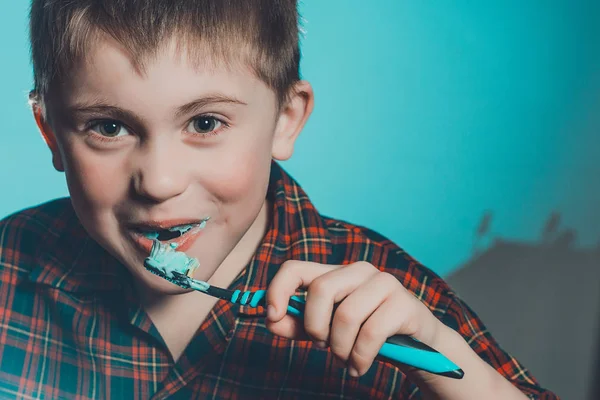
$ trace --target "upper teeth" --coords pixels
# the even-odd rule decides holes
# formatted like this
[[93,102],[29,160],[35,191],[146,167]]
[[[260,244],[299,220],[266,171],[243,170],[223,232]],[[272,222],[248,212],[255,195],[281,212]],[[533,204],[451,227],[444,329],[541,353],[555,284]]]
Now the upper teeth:
[[[188,231],[196,226],[197,226],[201,229],[203,229],[206,225],[208,218],[205,218],[202,222],[193,224],[188,224],[176,226],[169,228],[165,229],[172,232],[180,231],[182,235]],[[152,240],[158,238],[160,232],[156,231],[152,231],[154,232],[145,232],[144,235],[148,238]]]
[[173,227],[166,229],[172,232],[178,231],[182,231],[183,232],[188,230],[192,228],[192,227],[197,224],[190,224],[186,225],[181,225]]

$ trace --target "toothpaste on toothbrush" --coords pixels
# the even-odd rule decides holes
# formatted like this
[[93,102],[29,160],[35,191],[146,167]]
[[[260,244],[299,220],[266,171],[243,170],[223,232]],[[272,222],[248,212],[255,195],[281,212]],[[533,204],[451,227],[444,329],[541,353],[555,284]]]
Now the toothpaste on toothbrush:
[[154,239],[150,255],[145,259],[144,264],[145,268],[151,272],[183,288],[197,290],[205,292],[209,289],[210,285],[206,282],[197,280],[192,277],[194,271],[198,268],[199,264],[197,259],[187,256],[185,253],[176,251],[177,244],[173,243],[168,244],[162,243],[158,240]]
[[199,263],[197,259],[189,257],[184,253],[176,251],[177,243],[163,244],[158,239],[153,239],[153,245],[149,256],[146,260],[146,263],[151,267],[159,270],[166,276],[172,279],[175,279],[174,272],[185,275],[189,277],[193,277],[193,272],[199,267]]

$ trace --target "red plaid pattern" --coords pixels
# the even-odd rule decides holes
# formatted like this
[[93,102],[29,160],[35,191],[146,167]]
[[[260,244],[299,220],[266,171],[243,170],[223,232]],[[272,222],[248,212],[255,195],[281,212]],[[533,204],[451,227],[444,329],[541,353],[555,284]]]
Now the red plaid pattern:
[[[224,301],[218,302],[177,363],[173,362],[160,335],[133,295],[131,278],[126,269],[90,238],[79,223],[68,199],[60,199],[11,215],[0,222],[0,398],[49,399],[151,399],[271,399],[343,398],[348,399],[417,399],[421,397],[417,386],[392,365],[377,360],[365,376],[355,380],[336,364],[330,352],[313,346],[311,342],[289,340],[272,335],[264,326],[264,310],[232,305]],[[480,356],[532,399],[558,399],[555,395],[543,389],[521,364],[501,349],[472,310],[458,298],[441,278],[414,260],[396,245],[373,231],[320,215],[300,187],[277,163],[273,163],[268,195],[273,205],[273,220],[264,240],[243,272],[230,287],[242,290],[265,289],[283,261],[293,259],[343,265],[363,259],[394,275],[447,325],[460,332]]]

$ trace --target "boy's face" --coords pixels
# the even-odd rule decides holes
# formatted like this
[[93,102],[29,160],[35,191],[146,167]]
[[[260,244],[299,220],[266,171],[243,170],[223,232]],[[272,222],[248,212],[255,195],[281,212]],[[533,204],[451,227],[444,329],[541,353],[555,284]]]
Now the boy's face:
[[[72,202],[79,218],[90,235],[125,265],[143,285],[164,293],[177,293],[182,291],[144,269],[143,260],[148,254],[152,242],[141,231],[156,231],[176,225],[193,224],[192,229],[175,240],[179,248],[200,261],[200,267],[194,275],[197,279],[208,280],[222,263],[247,262],[264,234],[268,218],[265,197],[268,184],[271,158],[286,159],[292,154],[294,141],[312,109],[312,92],[308,83],[300,82],[300,91],[288,105],[278,110],[274,92],[248,70],[241,68],[207,68],[203,65],[191,65],[185,53],[174,51],[172,45],[147,64],[143,74],[136,70],[127,54],[114,42],[105,39],[95,45],[87,61],[78,67],[48,102],[47,110],[52,128],[38,116],[38,120],[45,136],[56,136],[57,147],[52,151],[55,168],[65,171]],[[204,218],[210,218],[202,230],[198,225]]]

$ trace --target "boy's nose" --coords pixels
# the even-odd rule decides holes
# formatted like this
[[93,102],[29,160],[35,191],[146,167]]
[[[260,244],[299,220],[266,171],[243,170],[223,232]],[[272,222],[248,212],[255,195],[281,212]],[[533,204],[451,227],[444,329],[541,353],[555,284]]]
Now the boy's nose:
[[175,155],[175,149],[170,149],[165,146],[152,146],[139,155],[138,160],[136,164],[132,182],[133,189],[136,195],[147,201],[159,203],[182,194],[188,186],[188,175],[185,171],[186,162],[183,157]]

